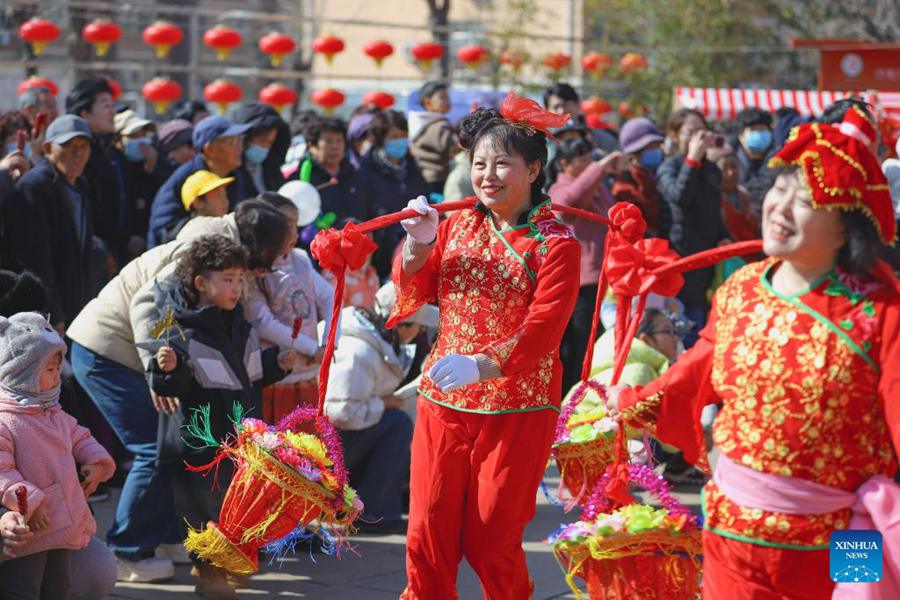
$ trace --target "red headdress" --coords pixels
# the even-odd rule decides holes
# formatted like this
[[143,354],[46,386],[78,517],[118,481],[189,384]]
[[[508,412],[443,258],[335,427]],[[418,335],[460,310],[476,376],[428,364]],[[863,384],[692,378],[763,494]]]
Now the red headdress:
[[870,146],[878,138],[875,129],[864,113],[856,106],[848,110],[840,124],[806,123],[793,129],[785,145],[769,162],[769,167],[798,166],[803,170],[812,193],[813,205],[818,208],[838,208],[844,210],[861,210],[871,218],[883,242],[892,246],[896,233],[896,223],[888,183]]
[[568,114],[555,114],[544,109],[536,102],[526,97],[517,97],[515,93],[511,91],[504,100],[500,108],[500,112],[504,119],[532,130],[541,132],[552,139],[556,138],[550,133],[550,128],[560,127],[566,124],[572,117]]

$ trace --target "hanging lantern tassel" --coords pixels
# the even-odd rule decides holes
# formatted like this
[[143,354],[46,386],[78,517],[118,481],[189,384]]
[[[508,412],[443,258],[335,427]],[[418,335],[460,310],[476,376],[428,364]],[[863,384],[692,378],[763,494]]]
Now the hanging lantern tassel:
[[159,114],[165,113],[171,103],[177,100],[181,97],[182,91],[181,86],[176,82],[170,79],[163,77],[157,77],[144,84],[142,91],[143,96],[149,101],[153,103],[155,111]]
[[60,29],[56,24],[49,20],[37,18],[31,18],[20,26],[19,31],[20,38],[31,44],[34,53],[37,57],[42,54],[47,44],[56,40],[60,34]]
[[270,62],[273,67],[277,67],[281,65],[286,55],[291,53],[296,49],[296,44],[290,36],[281,33],[273,32],[261,38],[259,42],[259,50],[270,56]]
[[98,57],[106,57],[112,44],[118,42],[122,34],[122,30],[119,25],[107,19],[96,19],[85,26],[82,31],[82,36],[84,40],[92,44]]
[[218,25],[205,32],[203,39],[204,44],[215,50],[218,61],[223,61],[227,59],[233,49],[239,47],[243,42],[243,38],[239,32],[231,28],[222,25]]
[[343,51],[345,47],[344,41],[341,39],[330,35],[326,35],[315,39],[313,42],[312,47],[314,52],[324,55],[328,64],[331,65],[335,55]]

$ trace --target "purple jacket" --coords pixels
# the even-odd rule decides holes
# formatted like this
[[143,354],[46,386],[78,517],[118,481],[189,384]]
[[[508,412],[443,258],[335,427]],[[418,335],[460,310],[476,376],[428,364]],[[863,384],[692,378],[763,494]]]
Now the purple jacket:
[[[603,180],[604,172],[599,163],[593,162],[580,174],[575,179],[561,172],[549,190],[550,199],[555,203],[591,211],[605,217],[614,201]],[[574,229],[576,238],[581,246],[581,260],[580,275],[581,286],[596,285],[599,281],[605,238],[607,229],[605,225],[564,213],[556,213],[559,218]]]

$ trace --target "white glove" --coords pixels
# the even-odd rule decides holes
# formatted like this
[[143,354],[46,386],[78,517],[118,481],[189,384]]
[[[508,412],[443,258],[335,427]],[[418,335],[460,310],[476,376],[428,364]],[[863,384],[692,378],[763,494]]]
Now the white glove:
[[421,216],[405,219],[401,221],[401,225],[411,238],[417,242],[423,244],[430,244],[435,241],[438,224],[438,214],[436,210],[430,206],[425,196],[420,195],[416,198],[409,201],[406,208],[416,210]]
[[438,387],[444,392],[448,392],[459,387],[480,381],[480,375],[478,366],[474,358],[470,356],[455,354],[450,354],[437,361],[430,369],[428,375],[434,383]]

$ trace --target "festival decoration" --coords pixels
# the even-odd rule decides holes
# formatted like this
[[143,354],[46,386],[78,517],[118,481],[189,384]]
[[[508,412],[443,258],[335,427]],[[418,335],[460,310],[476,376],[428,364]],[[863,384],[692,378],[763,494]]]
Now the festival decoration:
[[594,114],[599,115],[605,114],[612,111],[612,107],[608,102],[601,98],[594,96],[581,101],[580,105],[582,112],[586,115]]
[[[189,471],[207,474],[215,472],[220,462],[230,458],[235,464],[235,473],[226,493],[217,522],[209,521],[202,530],[189,529],[184,548],[211,564],[237,574],[251,574],[257,571],[259,550],[264,547],[286,548],[291,546],[290,538],[299,535],[299,531],[317,522],[317,528],[332,529],[340,547],[363,506],[356,493],[349,485],[349,475],[344,465],[339,435],[327,418],[315,409],[297,408],[274,427],[258,419],[244,418],[240,405],[236,403],[232,420],[235,425],[235,437],[222,441],[211,436],[208,405],[195,410],[186,426],[190,433],[218,451],[213,461],[201,466],[187,465]],[[316,435],[301,430],[310,427]]]
[[660,508],[634,503],[613,509],[603,492],[607,480],[600,479],[585,505],[581,520],[561,527],[548,539],[559,562],[566,572],[566,580],[578,599],[584,598],[574,582],[574,576],[581,576],[586,582],[590,599],[623,600],[638,598],[645,600],[662,600],[698,597],[702,550],[701,532],[692,513],[674,497],[666,481],[649,467],[632,465],[628,470],[629,480],[652,494],[660,504]]
[[259,41],[259,50],[270,56],[270,62],[273,67],[277,67],[281,65],[285,56],[293,52],[296,48],[296,42],[289,36],[285,34],[276,32],[272,32],[262,37]]
[[49,20],[36,17],[33,17],[22,24],[19,28],[18,32],[21,39],[30,44],[35,55],[40,56],[45,49],[46,45],[58,39],[60,32],[59,27],[53,22]]
[[637,72],[646,69],[648,65],[647,59],[642,54],[631,52],[626,54],[620,59],[619,66],[622,73],[627,74]]
[[434,61],[440,59],[444,54],[444,47],[440,44],[432,42],[424,42],[415,45],[410,49],[411,54],[423,71],[428,71]]
[[584,55],[581,62],[583,72],[590,73],[593,78],[597,80],[601,77],[613,66],[614,62],[612,58],[604,53],[596,52],[591,52]]
[[394,51],[394,47],[389,42],[382,40],[375,40],[365,44],[363,48],[365,54],[373,59],[377,67],[381,67],[384,59],[392,55]]
[[331,64],[335,55],[343,51],[345,47],[344,41],[342,39],[329,35],[317,37],[313,42],[312,48],[315,53],[324,55],[328,64]]
[[161,114],[167,110],[169,104],[179,99],[182,93],[182,88],[177,82],[165,77],[156,77],[143,85],[142,90],[142,95],[149,101],[153,103],[156,113]]
[[332,113],[334,109],[343,104],[345,100],[345,95],[341,92],[332,88],[324,88],[326,89],[317,90],[312,93],[310,97],[311,102],[316,105],[321,107],[328,114]]
[[223,79],[218,79],[204,87],[203,94],[205,100],[217,104],[221,113],[225,113],[231,103],[237,102],[241,99],[243,94],[242,90],[238,85]]
[[112,44],[116,43],[121,38],[122,30],[119,25],[107,19],[97,19],[87,24],[82,30],[82,35],[83,39],[93,45],[97,56],[102,57],[106,56]]
[[243,42],[243,37],[238,31],[229,27],[222,25],[217,25],[204,33],[203,40],[204,44],[216,51],[217,60],[223,61],[227,59],[231,51],[240,46]]
[[486,47],[477,44],[464,46],[457,51],[457,58],[466,65],[469,70],[474,71],[478,69],[490,56],[490,52]]
[[604,120],[601,115],[595,114],[586,114],[585,117],[588,128],[595,130],[599,129],[612,130],[614,129],[614,126],[610,123]]
[[572,60],[570,55],[562,53],[556,53],[545,56],[542,60],[542,64],[551,72],[551,78],[557,79],[561,76],[563,71],[570,66]]
[[362,101],[365,104],[371,104],[382,110],[386,110],[395,104],[395,100],[394,96],[386,92],[380,91],[372,91],[367,93],[363,96]]
[[522,67],[530,58],[529,54],[525,51],[519,48],[512,48],[502,53],[500,59],[501,64],[508,65],[512,70],[514,77],[518,77]]
[[28,78],[22,81],[17,88],[17,93],[20,95],[29,89],[37,87],[43,87],[49,90],[53,96],[57,95],[59,90],[57,84],[53,81],[47,78],[32,75]]
[[280,112],[286,107],[294,104],[297,100],[297,94],[295,90],[281,83],[272,83],[261,89],[258,95],[259,100],[274,107]]
[[165,58],[173,47],[181,43],[183,36],[183,31],[179,26],[167,21],[157,21],[144,29],[142,36],[144,42],[153,47],[157,59],[161,59]]
[[111,90],[111,97],[113,101],[117,100],[123,94],[123,89],[120,83],[114,79],[107,77],[106,78],[107,83]]

